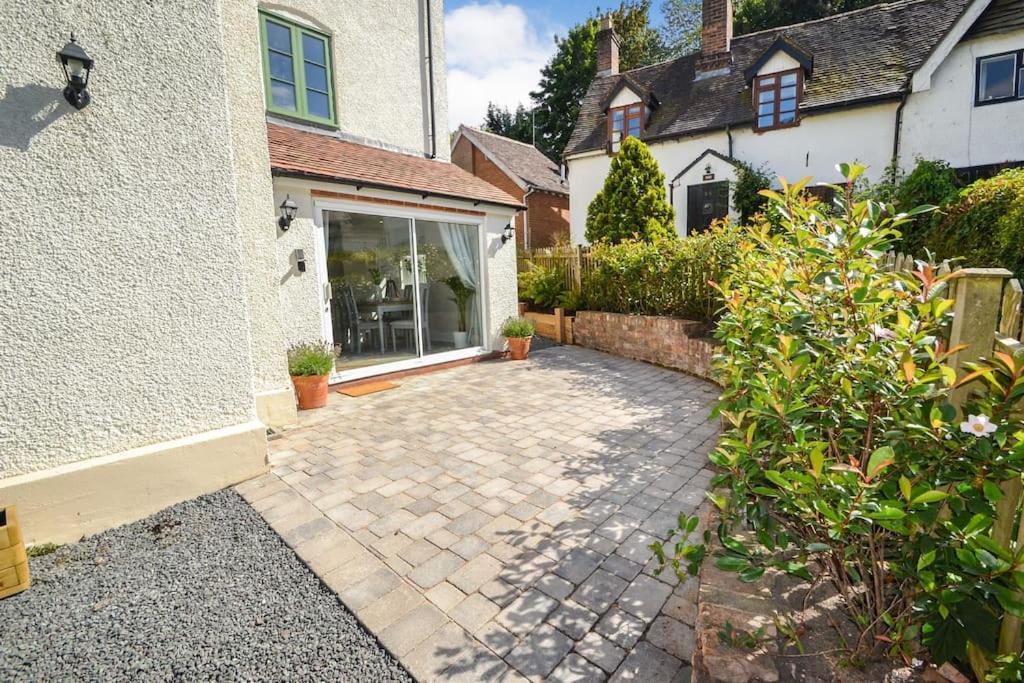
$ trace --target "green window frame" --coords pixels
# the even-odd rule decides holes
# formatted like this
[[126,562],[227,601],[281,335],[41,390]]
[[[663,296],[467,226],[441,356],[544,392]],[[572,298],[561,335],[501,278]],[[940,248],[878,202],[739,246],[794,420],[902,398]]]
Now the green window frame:
[[333,71],[331,41],[329,36],[269,13],[260,12],[261,47],[266,108],[270,112],[322,124],[336,125],[336,108],[333,89]]

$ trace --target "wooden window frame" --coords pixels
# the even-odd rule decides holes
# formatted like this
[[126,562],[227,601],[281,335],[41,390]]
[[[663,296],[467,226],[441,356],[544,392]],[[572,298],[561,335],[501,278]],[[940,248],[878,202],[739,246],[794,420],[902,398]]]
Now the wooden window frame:
[[[333,54],[331,37],[321,32],[296,23],[270,12],[260,11],[260,33],[266,111],[283,116],[332,127],[337,127],[337,115],[334,88]],[[296,109],[288,109],[274,104],[271,87],[270,52],[267,31],[268,22],[287,28],[290,32],[293,86],[296,92]],[[306,36],[323,41],[326,64],[321,66],[327,71],[327,96],[329,111],[329,116],[325,118],[309,112],[305,67],[306,62],[302,38]]]
[[[799,126],[801,121],[800,110],[800,104],[802,100],[804,88],[804,76],[802,67],[788,70],[755,76],[753,91],[754,127],[755,132],[762,132]],[[792,74],[796,75],[796,98],[793,122],[780,123],[781,109],[780,105],[782,100],[780,96],[782,88],[781,81],[783,77]],[[769,126],[761,126],[759,122],[761,117],[760,112],[760,94],[766,91],[774,91],[775,97],[775,108],[773,114],[773,124]],[[775,83],[766,86],[762,84],[762,80],[774,77]]]
[[[1013,50],[1005,52],[976,57],[974,106],[984,106],[1024,100],[1024,50]],[[981,85],[982,63],[986,61],[1011,56],[1015,57],[1014,71],[1013,93],[1009,96],[986,100],[981,100]]]
[[[610,153],[615,153],[613,147],[616,141],[614,137],[614,116],[616,112],[622,112],[623,116],[623,142],[628,135],[630,121],[637,120],[639,123],[639,132],[636,136],[639,140],[645,131],[646,105],[642,102],[635,102],[630,104],[618,107],[610,108],[607,115],[607,131],[608,149]],[[635,107],[639,108],[639,111],[632,113],[629,110]]]

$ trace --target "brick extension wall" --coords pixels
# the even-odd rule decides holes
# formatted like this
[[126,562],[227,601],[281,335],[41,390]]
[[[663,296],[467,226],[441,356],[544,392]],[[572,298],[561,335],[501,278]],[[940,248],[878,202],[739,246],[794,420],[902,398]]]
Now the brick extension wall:
[[529,195],[526,201],[528,208],[526,219],[528,225],[530,242],[528,246],[532,249],[555,246],[559,235],[564,243],[568,240],[570,231],[569,208],[569,196],[536,191]]
[[576,344],[633,359],[645,361],[705,378],[711,379],[711,359],[719,344],[713,339],[706,336],[709,326],[704,323],[675,318],[655,316],[640,316],[601,312],[581,311],[576,314],[574,326],[574,340]]

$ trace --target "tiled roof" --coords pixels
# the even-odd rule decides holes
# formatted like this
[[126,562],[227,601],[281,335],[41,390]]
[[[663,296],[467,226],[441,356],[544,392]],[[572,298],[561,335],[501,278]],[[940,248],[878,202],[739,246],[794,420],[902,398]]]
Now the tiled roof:
[[506,169],[517,176],[528,186],[542,190],[567,195],[569,191],[569,183],[561,178],[559,166],[531,145],[498,135],[466,126],[460,126],[460,132],[489,157],[496,160]]
[[[800,111],[899,97],[911,76],[964,11],[972,0],[901,0],[822,19],[736,37],[732,42],[732,64],[728,73],[708,76],[695,81],[696,55],[690,55],[628,72],[628,76],[657,97],[661,105],[653,112],[642,138],[676,137],[753,122],[753,109],[743,72],[781,37],[813,56],[813,75],[807,81]],[[614,75],[595,79],[582,103],[581,111],[565,155],[601,149],[605,146],[605,117],[601,104],[623,75]]]
[[450,163],[431,160],[350,142],[328,134],[321,134],[268,122],[267,129],[272,171],[331,181],[343,181],[347,183],[433,196],[484,202],[524,209],[521,202],[500,189]]

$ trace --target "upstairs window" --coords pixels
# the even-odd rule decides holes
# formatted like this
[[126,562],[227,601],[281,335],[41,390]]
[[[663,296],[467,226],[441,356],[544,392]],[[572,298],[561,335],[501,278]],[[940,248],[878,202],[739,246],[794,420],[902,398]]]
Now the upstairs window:
[[1024,99],[1024,54],[1020,51],[979,58],[977,62],[976,94],[975,103],[979,105],[1019,99]]
[[627,137],[631,136],[639,138],[642,132],[645,104],[637,103],[609,110],[609,117],[608,121],[609,129],[609,144],[612,152],[617,152],[620,144]]
[[330,41],[328,36],[269,14],[260,13],[264,79],[267,109],[271,112],[332,125],[336,123]]
[[761,131],[799,125],[798,107],[803,84],[802,71],[798,69],[790,71],[755,77],[754,86],[754,101],[756,109],[756,117],[755,130]]

